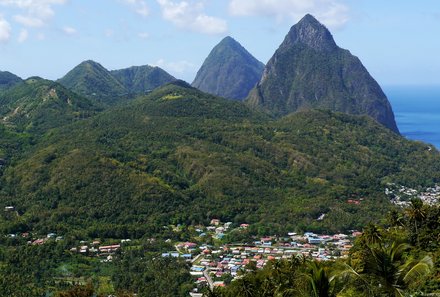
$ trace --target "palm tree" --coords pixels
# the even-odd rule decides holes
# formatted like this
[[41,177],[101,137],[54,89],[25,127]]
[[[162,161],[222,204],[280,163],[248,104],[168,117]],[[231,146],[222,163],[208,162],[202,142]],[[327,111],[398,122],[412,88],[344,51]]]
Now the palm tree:
[[406,209],[406,212],[409,219],[410,227],[414,227],[415,234],[414,232],[414,234],[417,240],[417,244],[419,245],[419,223],[420,223],[425,219],[426,215],[425,208],[423,207],[423,203],[421,199],[411,199],[411,202],[410,207]]
[[205,297],[221,297],[222,295],[222,294],[219,287],[215,287],[211,289],[209,285],[206,289],[205,293],[202,295]]
[[301,275],[300,270],[306,262],[304,256],[294,256],[288,261],[284,260],[275,262],[272,267],[272,276],[275,284],[275,288],[273,296],[280,296],[284,297],[291,296],[297,296],[298,294],[299,288],[298,288],[300,276]]
[[344,264],[342,271],[341,269],[335,269],[329,270],[321,263],[323,262],[314,261],[307,264],[308,268],[305,275],[305,279],[307,284],[305,292],[305,295],[312,297],[335,297],[345,289],[352,279],[356,279],[360,276],[349,266]]
[[390,211],[387,216],[387,220],[391,227],[401,227],[404,225],[403,218],[403,214],[395,209],[394,209]]
[[432,260],[428,255],[419,261],[411,258],[406,257],[406,253],[410,246],[406,244],[398,244],[394,242],[390,245],[368,246],[367,255],[365,261],[363,270],[360,274],[371,278],[371,285],[379,289],[381,296],[396,297],[404,296],[412,286],[416,284],[431,271],[433,264]]
[[332,280],[333,280],[325,270],[321,263],[313,261],[309,265],[309,273],[307,276],[311,289],[311,297],[331,297],[336,296],[332,289]]
[[382,235],[380,230],[377,225],[374,224],[370,222],[364,229],[361,238],[366,244],[371,245],[376,244],[380,244],[382,240]]

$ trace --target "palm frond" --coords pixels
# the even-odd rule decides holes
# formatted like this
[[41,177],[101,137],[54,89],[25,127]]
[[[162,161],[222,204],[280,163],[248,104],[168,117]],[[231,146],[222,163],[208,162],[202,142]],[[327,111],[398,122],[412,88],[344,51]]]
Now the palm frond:
[[427,256],[424,257],[424,258],[419,261],[416,262],[403,277],[403,281],[405,284],[409,284],[416,283],[419,279],[424,277],[430,273],[433,267],[433,262],[431,257]]

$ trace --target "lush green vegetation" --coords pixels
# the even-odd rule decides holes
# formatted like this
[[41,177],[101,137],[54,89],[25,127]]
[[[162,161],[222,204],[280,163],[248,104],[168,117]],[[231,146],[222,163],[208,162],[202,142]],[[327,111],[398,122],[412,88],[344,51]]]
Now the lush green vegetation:
[[9,72],[5,71],[0,71],[0,90],[9,88],[21,82],[22,81],[21,78]]
[[110,72],[119,82],[121,82],[129,93],[138,94],[144,94],[151,91],[176,79],[162,69],[158,67],[147,66],[134,66],[126,69],[114,70]]
[[76,94],[57,83],[36,77],[32,77],[0,93],[0,122],[11,127],[16,131],[24,131],[37,135],[43,133],[52,128],[62,126],[73,122],[77,120],[87,118],[95,114],[102,109],[93,104],[87,99]]
[[103,104],[114,104],[121,99],[122,96],[127,97],[128,92],[125,88],[122,83],[117,80],[111,73],[100,64],[93,61],[84,61],[66,74],[65,76],[58,80],[58,82],[73,91],[94,101]]
[[122,103],[126,103],[136,95],[147,93],[158,87],[175,80],[175,78],[160,68],[148,66],[132,67],[125,69],[109,71],[97,62],[91,61],[84,61],[69,72],[62,78],[57,80],[63,85],[75,92],[87,98],[104,106],[109,106]]
[[[211,219],[251,224],[247,230],[229,233],[225,239],[247,243],[258,235],[283,235],[290,231],[336,232],[363,228],[364,232],[345,261],[319,263],[303,258],[271,262],[258,272],[252,264],[228,288],[205,291],[207,296],[402,296],[440,292],[439,206],[429,207],[416,200],[404,211],[394,210],[383,190],[391,183],[420,189],[440,183],[440,153],[430,145],[409,141],[398,135],[390,105],[380,88],[356,57],[336,46],[330,32],[311,16],[306,16],[289,34],[267,67],[266,75],[250,95],[247,105],[203,93],[181,81],[175,81],[150,93],[151,89],[175,79],[159,68],[135,67],[110,72],[96,62],[84,61],[59,81],[64,85],[36,77],[24,80],[8,72],[0,73],[0,296],[135,296],[187,296],[193,285],[186,262],[161,257],[161,252],[175,249],[168,242],[194,239],[196,225],[208,223]],[[232,98],[243,98],[261,74],[262,65],[230,38],[226,38],[210,55],[199,73],[201,82],[210,92]],[[133,240],[108,258],[96,254],[85,256],[70,249],[85,240],[98,239],[108,245],[126,237]],[[53,232],[62,237],[51,239],[45,235]],[[372,116],[355,116],[327,110]],[[206,243],[216,243],[210,235]]]
[[122,254],[114,255],[115,260],[111,262],[104,262],[99,258],[74,254],[68,251],[73,242],[67,239],[60,242],[49,241],[42,245],[35,246],[26,244],[25,239],[2,239],[0,247],[0,297],[27,297],[52,296],[75,297],[84,296],[88,297],[97,296],[106,296],[117,293],[118,296],[131,296],[136,293],[140,296],[187,296],[193,285],[188,266],[184,262],[171,258],[161,258],[158,250],[171,247],[151,244],[146,241],[140,241],[138,245]]
[[[261,114],[253,112],[242,104],[207,95],[180,82],[162,88],[128,106],[109,110],[94,117],[49,132],[5,169],[1,184],[2,203],[15,206],[20,216],[0,221],[0,231],[11,233],[25,231],[35,231],[45,233],[72,234],[80,238],[139,238],[145,235],[157,235],[163,233],[162,225],[207,223],[212,217],[237,223],[252,223],[251,233],[263,235],[305,230],[324,232],[359,229],[371,219],[379,219],[391,206],[383,192],[386,182],[415,186],[431,185],[440,180],[440,159],[437,150],[431,150],[424,144],[407,141],[367,117],[357,117],[325,111],[302,112],[274,121]],[[348,204],[347,199],[360,199],[361,205]],[[323,220],[317,220],[321,214],[327,214]]]
[[[16,211],[0,212],[0,296],[43,296],[51,292],[57,296],[86,296],[117,293],[121,296],[185,296],[193,286],[185,263],[159,257],[161,251],[172,250],[160,239],[189,240],[189,232],[176,233],[162,226],[182,224],[185,231],[200,223],[206,224],[214,217],[237,223],[252,223],[246,234],[230,234],[230,239],[246,242],[253,235],[284,234],[288,231],[334,232],[361,228],[371,221],[379,222],[392,207],[384,193],[386,184],[393,183],[419,188],[440,182],[440,157],[438,151],[425,144],[408,141],[368,118],[320,110],[300,112],[275,120],[240,103],[205,94],[180,81],[165,86],[124,106],[111,108],[102,112],[93,104],[56,83],[35,77],[0,92],[2,123],[0,127],[0,199],[2,206],[14,206]],[[434,271],[421,288],[427,292],[438,292],[439,259],[438,250],[439,208],[428,208],[415,200],[407,212],[390,212],[387,229],[367,228],[363,238],[352,251],[351,262],[318,264],[300,259],[290,262],[273,262],[260,272],[251,272],[222,292],[209,292],[229,296],[257,296],[266,289],[267,296],[309,294],[319,295],[323,289],[330,296],[371,296],[372,288],[381,288],[377,295],[414,289],[412,270],[423,276],[428,269]],[[128,238],[137,239],[133,247],[115,255],[114,261],[109,263],[67,251],[80,240],[102,238],[102,240]],[[10,235],[28,233],[36,236],[54,232],[65,237],[60,241],[51,240],[42,245],[29,245],[26,237]],[[377,264],[385,259],[391,266],[379,269]],[[348,204],[349,199],[356,199],[360,204]],[[159,240],[157,245],[151,243],[151,236]],[[399,271],[395,278],[383,277]]]
[[261,78],[264,68],[264,64],[259,61],[255,58],[244,48],[236,41],[232,38],[228,36],[223,39],[211,52],[204,62],[197,75],[192,85],[205,92],[230,99],[243,100],[246,98],[249,92]]
[[[383,225],[368,224],[350,251],[349,258],[335,261],[317,262],[300,256],[287,260],[272,260],[261,270],[256,269],[255,263],[251,262],[244,270],[240,271],[241,277],[229,283],[226,288],[206,289],[206,296],[258,297],[263,296],[317,296],[322,297],[335,296],[344,297],[425,296],[430,293],[436,294],[440,293],[440,221],[440,207],[423,205],[418,200],[414,200],[408,209],[394,209],[388,213]],[[7,238],[1,237],[0,244],[0,296],[45,296],[49,292],[59,297],[104,296],[111,294],[118,296],[186,296],[193,287],[193,279],[189,274],[189,268],[184,262],[171,258],[161,258],[160,252],[172,250],[172,246],[162,241],[153,241],[148,238],[137,240],[124,247],[122,251],[114,254],[112,262],[103,262],[101,258],[83,256],[67,251],[77,242],[70,236],[60,241],[50,240],[43,245],[26,245],[26,238]],[[414,233],[415,227],[420,232]]]

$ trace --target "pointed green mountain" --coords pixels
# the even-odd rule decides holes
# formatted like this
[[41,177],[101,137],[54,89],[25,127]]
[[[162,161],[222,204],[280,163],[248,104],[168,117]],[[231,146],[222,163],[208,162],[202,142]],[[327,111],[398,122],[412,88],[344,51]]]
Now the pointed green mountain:
[[96,62],[89,60],[83,62],[70,71],[62,78],[57,81],[75,93],[76,93],[94,101],[109,105],[111,105],[119,102],[122,96],[127,95],[128,91],[121,82],[120,82],[105,68],[100,64]]
[[[278,230],[280,234],[291,230],[336,231],[356,228],[383,215],[392,205],[384,194],[384,187],[390,182],[409,186],[440,183],[440,157],[438,151],[420,143],[410,142],[366,116],[357,116],[327,111],[301,111],[274,121],[263,113],[253,111],[242,103],[206,94],[181,81],[175,81],[125,105],[105,111],[93,117],[52,131],[44,136],[20,158],[9,164],[0,182],[4,202],[16,206],[21,216],[19,225],[31,230],[50,230],[65,234],[79,234],[83,237],[127,238],[147,236],[169,232],[161,226],[172,224],[208,224],[210,218],[216,217],[236,223],[250,222],[255,230]],[[363,198],[361,205],[354,207],[346,202],[353,197]],[[325,220],[316,221],[324,212]]]
[[265,65],[255,58],[243,47],[231,37],[226,37],[216,46],[213,49],[198,72],[192,85],[197,88],[205,92],[231,99],[240,100],[245,99],[250,91],[260,79]]
[[5,71],[0,71],[0,91],[4,89],[6,89],[15,85],[23,81],[22,80],[20,77],[19,77],[9,72]]
[[293,26],[283,42],[265,67],[263,76],[257,85],[248,96],[247,103],[254,108],[264,111],[276,116],[282,116],[300,110],[319,108],[359,115],[368,115],[398,134],[398,131],[391,106],[381,88],[368,72],[357,57],[353,56],[349,51],[339,48],[336,44],[330,32],[311,15],[307,15],[299,22]]
[[175,80],[175,78],[162,69],[158,67],[154,67],[146,65],[144,66],[134,66],[126,69],[114,70],[110,72],[130,93],[137,94],[143,94],[163,85],[170,82]]
[[61,126],[70,123],[79,119],[83,119],[95,114],[99,109],[87,99],[80,96],[70,91],[58,83],[36,77],[32,77],[8,89],[5,93],[0,93],[0,122],[6,125],[11,126],[20,131],[37,132],[43,132],[48,129]]

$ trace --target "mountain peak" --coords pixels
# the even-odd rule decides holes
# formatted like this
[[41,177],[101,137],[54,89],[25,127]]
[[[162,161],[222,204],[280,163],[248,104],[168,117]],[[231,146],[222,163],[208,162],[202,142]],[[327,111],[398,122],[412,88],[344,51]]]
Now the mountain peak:
[[228,43],[232,42],[234,43],[238,43],[234,38],[230,36],[227,36],[225,37],[221,40],[220,44],[223,43],[228,42]]
[[307,14],[296,24],[292,27],[285,40],[284,43],[286,47],[289,47],[296,44],[300,44],[305,45],[318,51],[332,51],[338,48],[334,40],[332,35],[329,30],[314,17],[310,14]]
[[298,23],[299,24],[318,25],[322,25],[314,16],[310,14],[306,14]]
[[239,42],[237,42],[234,38],[230,36],[225,36],[227,37],[223,38],[217,46],[237,46],[242,47]]
[[235,100],[243,100],[261,77],[264,65],[249,53],[241,44],[231,37],[227,36],[218,43],[212,50],[204,62],[192,84],[195,87],[205,92],[215,95]]
[[247,101],[249,105],[277,116],[283,116],[293,112],[311,109],[324,109],[358,115],[368,115],[398,134],[398,130],[391,106],[379,85],[371,76],[358,58],[354,56],[348,51],[337,46],[329,30],[311,15],[307,15],[293,26],[283,42],[265,67],[263,75],[260,81],[249,94]]
[[82,62],[71,70],[65,76],[58,80],[58,82],[76,93],[94,101],[98,101],[107,104],[114,104],[120,96],[124,95],[128,92],[123,85],[115,78],[111,74],[107,69],[97,62],[91,60],[87,60]]
[[144,94],[158,87],[175,80],[176,79],[164,70],[156,66],[145,65],[143,66],[133,66],[128,68],[116,70],[112,70],[111,73],[118,81],[122,83],[129,92],[135,94]]
[[80,62],[80,66],[82,64],[87,64],[98,65],[102,65],[97,62],[93,60],[88,59],[90,60],[86,60],[81,63]]
[[99,63],[95,61],[91,60],[87,60],[82,62],[76,67],[87,67],[96,68],[105,69],[105,67],[104,67]]
[[21,78],[10,72],[6,71],[0,71],[0,89],[2,89],[10,87],[15,85],[21,82],[22,80]]

